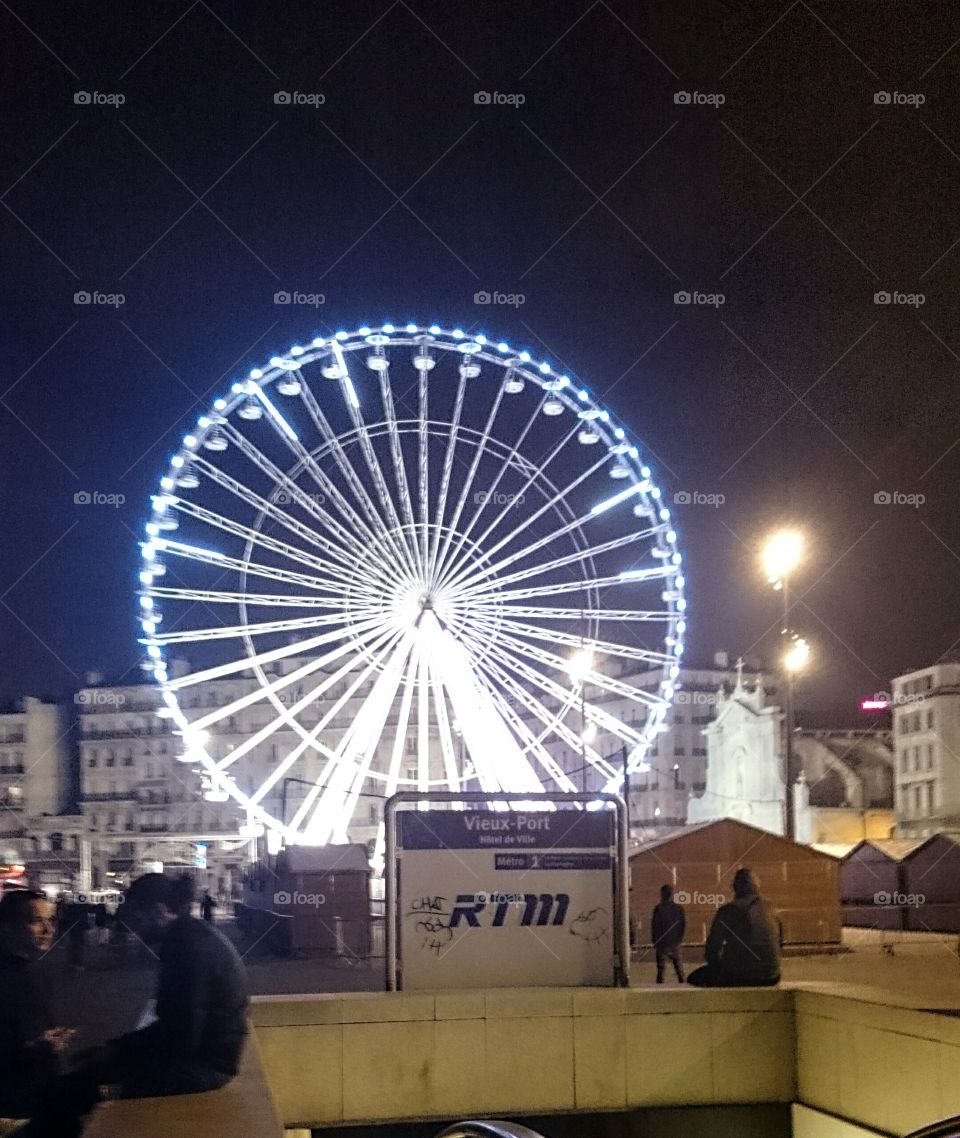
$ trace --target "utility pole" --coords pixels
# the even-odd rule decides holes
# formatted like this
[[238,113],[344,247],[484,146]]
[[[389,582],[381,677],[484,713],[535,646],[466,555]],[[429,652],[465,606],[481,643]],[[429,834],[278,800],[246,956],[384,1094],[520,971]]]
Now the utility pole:
[[627,842],[629,842],[631,835],[631,817],[630,794],[630,777],[628,767],[628,749],[626,744],[623,744],[621,752],[623,779],[623,795],[626,805]]

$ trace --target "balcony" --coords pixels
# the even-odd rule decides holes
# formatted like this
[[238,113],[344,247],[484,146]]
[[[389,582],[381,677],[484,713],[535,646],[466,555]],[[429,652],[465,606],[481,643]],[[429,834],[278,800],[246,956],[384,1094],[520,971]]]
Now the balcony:
[[80,801],[81,806],[86,803],[96,803],[114,801],[132,801],[136,799],[135,791],[131,790],[129,791],[106,792],[100,793],[90,793],[82,795]]

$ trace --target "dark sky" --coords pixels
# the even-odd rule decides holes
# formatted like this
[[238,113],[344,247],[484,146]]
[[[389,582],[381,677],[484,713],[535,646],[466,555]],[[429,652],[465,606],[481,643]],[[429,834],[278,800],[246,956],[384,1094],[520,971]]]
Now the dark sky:
[[[0,223],[3,335],[0,416],[4,537],[0,559],[0,696],[70,693],[90,668],[138,677],[133,597],[140,527],[167,454],[212,391],[299,339],[385,320],[472,325],[559,362],[589,385],[641,438],[668,490],[723,496],[722,504],[677,506],[690,594],[690,656],[772,650],[778,604],[757,570],[757,544],[774,524],[799,523],[811,542],[792,623],[813,643],[816,662],[800,697],[813,719],[858,721],[855,699],[888,686],[891,674],[934,661],[960,641],[958,478],[960,471],[958,271],[960,264],[960,8],[937,2],[531,2],[400,0],[313,2],[10,3],[0,3],[5,98]],[[322,308],[274,304],[278,290],[325,294]],[[524,294],[521,307],[474,305],[478,290]],[[723,295],[723,305],[674,303],[679,291]],[[80,291],[123,295],[123,305],[74,303]],[[81,491],[123,496],[121,506],[74,503]],[[275,103],[278,91],[324,96],[306,103]],[[921,504],[874,501],[881,493],[924,496]],[[483,105],[477,91],[524,97]],[[875,304],[876,292],[897,293],[900,303]]]

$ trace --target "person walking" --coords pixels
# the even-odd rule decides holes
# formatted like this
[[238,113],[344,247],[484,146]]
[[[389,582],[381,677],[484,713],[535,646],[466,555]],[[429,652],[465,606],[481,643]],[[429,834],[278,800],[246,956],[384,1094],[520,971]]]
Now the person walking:
[[247,1031],[248,999],[244,966],[232,943],[210,924],[190,916],[194,889],[189,877],[175,879],[155,872],[137,879],[128,890],[120,919],[158,952],[160,964],[154,1022],[85,1055],[78,1069],[53,1082],[40,1109],[17,1138],[74,1138],[81,1133],[87,1116],[103,1097],[130,1098],[178,1095],[217,1089],[227,1084],[237,1073]]
[[201,912],[203,920],[209,922],[213,921],[213,916],[216,906],[216,902],[207,889],[204,893],[201,904]]
[[26,1119],[35,1111],[42,1100],[45,1086],[60,1073],[61,1057],[75,1033],[72,1029],[56,1025],[43,991],[34,974],[34,963],[50,948],[54,933],[54,906],[41,891],[18,890],[7,893],[0,902],[0,1063],[0,1115],[4,1119]]
[[664,973],[668,962],[672,963],[678,982],[683,984],[684,980],[681,956],[681,947],[685,930],[685,914],[683,908],[673,900],[673,887],[667,883],[660,887],[660,901],[653,910],[651,924],[651,937],[655,953],[657,970],[656,982],[661,985],[664,981]]
[[780,981],[780,948],[782,932],[779,920],[770,905],[760,897],[758,883],[749,869],[739,868],[733,878],[734,899],[720,908],[715,915],[706,943],[706,964],[689,975],[688,982],[696,986],[712,987],[774,986]]

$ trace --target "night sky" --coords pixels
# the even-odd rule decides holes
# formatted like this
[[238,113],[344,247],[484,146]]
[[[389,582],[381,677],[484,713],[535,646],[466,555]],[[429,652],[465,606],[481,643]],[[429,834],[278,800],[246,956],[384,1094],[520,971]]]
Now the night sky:
[[[184,429],[227,383],[296,341],[365,323],[418,321],[477,328],[557,362],[593,389],[637,434],[668,492],[711,497],[675,507],[690,593],[690,660],[709,659],[715,648],[769,655],[774,647],[778,603],[757,567],[757,546],[771,527],[789,521],[808,532],[810,557],[797,578],[793,626],[812,643],[816,661],[799,697],[810,722],[862,722],[854,701],[888,686],[891,675],[933,662],[960,644],[958,477],[960,473],[960,210],[960,8],[941,2],[530,2],[395,0],[323,2],[0,3],[4,96],[0,229],[3,337],[0,414],[4,538],[0,555],[0,697],[70,694],[89,669],[139,679],[133,592],[147,499]],[[324,294],[322,306],[275,304],[278,291]],[[523,304],[475,305],[479,291],[523,295]],[[74,501],[83,492],[123,498],[120,505]],[[103,303],[76,304],[75,293],[98,293]],[[715,302],[675,303],[678,292]]]

